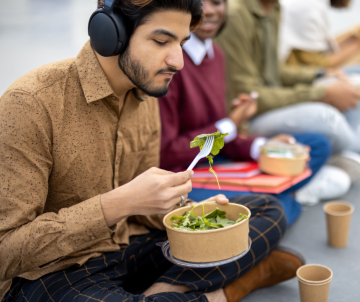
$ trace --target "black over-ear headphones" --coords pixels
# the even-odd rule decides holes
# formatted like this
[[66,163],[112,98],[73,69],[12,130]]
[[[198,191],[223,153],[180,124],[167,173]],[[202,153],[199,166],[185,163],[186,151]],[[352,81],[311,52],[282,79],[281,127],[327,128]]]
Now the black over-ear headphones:
[[93,13],[89,20],[88,31],[93,49],[102,56],[106,57],[119,55],[126,49],[129,38],[128,31],[124,17],[120,12],[114,10],[116,0],[105,0],[105,4],[103,8],[99,9]]

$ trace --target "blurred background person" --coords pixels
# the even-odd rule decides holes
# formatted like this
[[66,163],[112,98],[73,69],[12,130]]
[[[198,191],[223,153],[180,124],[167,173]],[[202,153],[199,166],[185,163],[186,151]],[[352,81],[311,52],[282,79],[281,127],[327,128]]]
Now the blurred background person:
[[[191,34],[191,39],[183,46],[184,68],[175,75],[170,85],[168,94],[159,100],[162,130],[160,167],[175,172],[185,170],[190,164],[199,151],[198,148],[190,148],[190,143],[197,135],[216,132],[229,133],[224,139],[226,144],[219,155],[235,161],[257,161],[260,153],[260,147],[268,140],[264,137],[242,137],[236,132],[241,125],[255,114],[257,109],[257,102],[248,95],[240,95],[232,101],[232,110],[230,114],[226,114],[225,69],[225,64],[223,55],[219,48],[212,40],[221,30],[225,22],[226,13],[225,6],[225,0],[210,0],[204,2],[203,8],[205,17],[203,23],[195,32]],[[324,164],[330,151],[329,144],[326,138],[318,134],[302,133],[293,136],[277,134],[272,140],[288,143],[298,142],[310,146],[310,153],[311,159],[309,165],[313,172],[312,176],[283,193],[276,195],[282,203],[289,224],[293,223],[300,214],[300,206],[294,197],[293,193],[310,181],[309,186],[315,188],[311,190],[312,194],[306,194],[307,190],[299,190],[300,200],[320,200],[322,195],[317,194],[322,186],[323,180],[316,177],[315,175]],[[326,168],[327,177],[334,183],[327,192],[329,198],[339,197],[346,193],[350,186],[349,176],[337,168]],[[247,195],[249,192],[202,189],[193,189],[188,197],[196,200],[205,199],[219,193],[225,194],[228,198],[240,195]],[[316,180],[309,181],[314,176]]]
[[294,66],[311,66],[327,68],[338,68],[360,53],[360,27],[356,28],[337,42],[330,31],[329,8],[331,7],[339,9],[348,7],[351,0],[281,0],[282,14],[279,39],[279,55],[281,61]]
[[[240,93],[248,93],[256,90],[259,94],[257,115],[251,120],[249,133],[270,137],[278,133],[285,133],[292,134],[304,132],[310,132],[324,134],[330,141],[336,154],[345,151],[332,163],[345,171],[354,182],[360,178],[360,116],[358,111],[353,112],[355,117],[350,120],[342,113],[356,108],[360,94],[346,81],[339,81],[327,87],[317,87],[313,85],[315,80],[329,74],[333,76],[344,76],[341,72],[333,72],[326,74],[323,69],[304,67],[290,67],[279,64],[278,57],[278,31],[280,19],[280,5],[278,0],[229,0],[229,11],[227,25],[217,39],[226,54],[227,70],[227,82],[228,104]],[[332,185],[324,180],[324,190]]]

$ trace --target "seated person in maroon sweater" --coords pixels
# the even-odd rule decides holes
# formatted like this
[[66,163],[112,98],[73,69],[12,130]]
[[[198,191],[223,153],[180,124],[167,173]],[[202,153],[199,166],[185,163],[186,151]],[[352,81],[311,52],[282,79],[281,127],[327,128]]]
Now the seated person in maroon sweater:
[[[244,138],[237,134],[237,129],[243,121],[250,118],[256,111],[256,101],[247,95],[241,95],[238,100],[234,100],[234,110],[228,115],[226,111],[224,60],[221,50],[211,41],[224,25],[226,16],[225,0],[204,1],[204,21],[201,27],[192,34],[191,39],[183,46],[184,68],[177,73],[170,84],[168,94],[159,100],[162,125],[161,160],[160,165],[162,169],[178,172],[186,169],[198,153],[198,149],[189,147],[191,140],[198,135],[219,131],[223,133],[230,133],[225,138],[225,145],[221,152],[221,156],[237,161],[248,161],[257,160],[260,152],[260,147],[268,140],[263,137],[252,137]],[[316,134],[300,134],[293,137],[288,135],[280,135],[271,139],[293,144],[296,140],[311,147],[311,159],[309,163],[314,175],[324,164],[330,152],[329,142],[323,137]],[[295,221],[301,212],[301,206],[288,191],[277,196],[283,205],[289,224]],[[198,201],[200,197],[210,197],[218,193],[223,193],[229,197],[242,194],[238,192],[228,192],[199,189],[194,189],[188,197]],[[308,179],[292,188],[293,191],[304,185]]]

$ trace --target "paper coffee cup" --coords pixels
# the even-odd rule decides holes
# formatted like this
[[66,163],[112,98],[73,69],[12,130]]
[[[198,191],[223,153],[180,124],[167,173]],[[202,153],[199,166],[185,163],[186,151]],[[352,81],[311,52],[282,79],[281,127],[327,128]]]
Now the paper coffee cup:
[[332,271],[328,267],[320,265],[314,264],[311,264],[300,267],[297,271],[297,276],[299,284],[300,298],[301,302],[327,302],[328,300],[330,285],[333,275]]
[[348,238],[348,234],[350,225],[351,217],[354,210],[354,206],[350,203],[339,201],[333,201],[325,204],[323,209],[326,214],[327,228],[328,244],[333,247],[338,248],[342,248],[346,246]]

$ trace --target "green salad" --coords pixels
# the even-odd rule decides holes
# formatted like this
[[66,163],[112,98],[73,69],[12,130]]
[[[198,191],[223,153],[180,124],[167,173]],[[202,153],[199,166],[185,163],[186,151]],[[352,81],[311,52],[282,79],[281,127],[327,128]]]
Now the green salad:
[[[192,206],[189,212],[186,212],[181,216],[174,215],[171,219],[171,227],[174,228],[191,231],[198,231],[211,230],[228,227],[248,218],[248,216],[244,214],[240,213],[239,218],[235,221],[229,219],[225,217],[226,213],[225,211],[222,211],[218,208],[211,212],[207,214],[205,214],[204,204],[200,204],[195,206]],[[197,207],[199,207],[202,206],[203,216],[193,216],[193,210]]]
[[192,148],[199,147],[201,151],[205,143],[206,139],[206,138],[210,136],[214,136],[214,141],[212,149],[209,155],[210,156],[205,157],[209,160],[210,169],[208,170],[215,175],[216,179],[220,190],[220,185],[216,174],[211,165],[213,164],[213,157],[219,153],[220,151],[224,146],[224,140],[223,138],[228,135],[228,133],[224,134],[223,134],[218,131],[216,133],[208,134],[203,134],[195,137],[193,141],[190,142],[190,148]]

